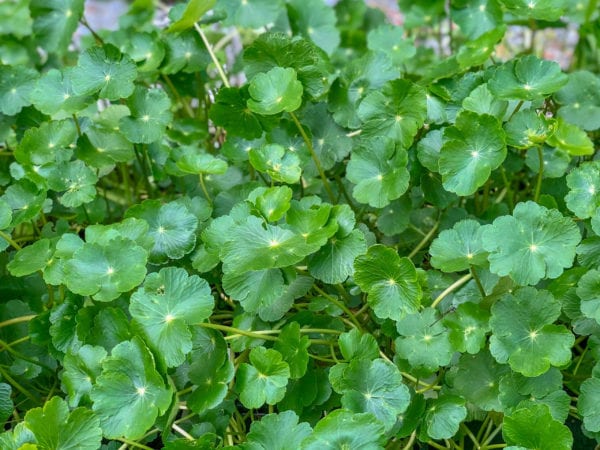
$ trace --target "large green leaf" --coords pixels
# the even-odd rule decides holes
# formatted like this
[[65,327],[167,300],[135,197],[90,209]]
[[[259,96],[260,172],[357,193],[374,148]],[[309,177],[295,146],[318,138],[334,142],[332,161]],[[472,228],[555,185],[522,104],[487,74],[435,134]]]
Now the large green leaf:
[[505,417],[503,427],[502,433],[505,440],[508,444],[520,445],[524,448],[531,448],[565,450],[569,450],[573,448],[573,437],[569,428],[558,421],[553,419],[550,413],[549,408],[545,405],[531,405],[526,408],[520,409]]
[[416,368],[423,368],[430,371],[434,371],[450,362],[454,351],[449,340],[449,331],[443,323],[436,317],[437,311],[431,308],[427,308],[419,312],[407,315],[396,323],[396,328],[400,335],[395,342],[397,355],[408,361],[410,365]]
[[383,450],[382,444],[384,440],[384,426],[371,413],[353,413],[344,409],[338,409],[328,414],[316,424],[313,433],[302,442],[300,450],[338,450],[343,448],[367,450]]
[[62,450],[96,450],[100,446],[102,438],[102,430],[98,418],[88,408],[77,408],[70,412],[67,403],[59,397],[53,397],[44,404],[43,408],[34,408],[29,410],[25,417],[25,426],[34,433],[39,448]]
[[[559,66],[556,62],[540,59],[534,55],[531,55],[511,60],[498,67],[493,76],[488,83],[489,87],[493,94],[503,99],[534,100],[544,97],[557,91],[568,82],[568,77],[561,70]],[[539,1],[540,4],[544,2]]]
[[93,409],[100,419],[104,436],[110,438],[125,437],[129,439],[140,439],[144,434],[154,423],[157,417],[165,412],[171,402],[172,393],[170,388],[166,387],[163,378],[156,370],[153,356],[139,337],[135,337],[131,340],[122,342],[112,349],[111,356],[105,359],[102,364],[103,370],[91,392],[91,398],[93,402]]
[[128,56],[123,54],[114,46],[108,44],[101,47],[92,47],[81,54],[77,65],[71,73],[71,80],[73,92],[77,95],[88,95],[98,93],[99,97],[111,100],[116,100],[129,97],[135,91],[133,82],[136,78],[137,74],[135,62]]
[[[121,293],[129,291],[139,285],[143,280],[146,274],[147,253],[144,249],[128,239],[117,237],[102,245],[91,243],[86,243],[73,254],[72,258],[67,261],[64,267],[65,281],[69,290],[80,295],[92,296],[95,300],[104,302],[116,299]],[[126,247],[127,251],[123,251]]]
[[72,349],[66,352],[63,362],[63,366],[64,370],[61,374],[61,380],[63,388],[68,395],[68,402],[70,406],[77,406],[83,400],[89,400],[89,395],[92,389],[93,384],[102,371],[102,361],[107,357],[107,353],[105,349],[98,346],[84,345],[76,350]]
[[277,114],[284,111],[289,112],[293,112],[301,106],[303,88],[301,83],[297,79],[297,75],[294,69],[288,68],[275,67],[267,72],[258,74],[251,81],[249,87],[249,93],[251,98],[247,101],[248,108],[253,112],[264,115],[270,115]]
[[154,245],[149,254],[149,261],[154,264],[164,264],[169,259],[179,259],[193,250],[196,242],[196,236],[195,231],[198,224],[198,219],[182,203],[174,202],[163,204],[158,200],[147,200],[127,210],[126,217],[133,217],[145,220],[150,225],[149,234],[153,239]]
[[483,247],[482,236],[483,230],[478,222],[470,219],[461,221],[455,224],[452,229],[443,231],[439,235],[432,243],[430,247],[431,261],[432,266],[440,269],[445,272],[454,272],[468,269],[471,265],[478,266],[484,265],[487,261],[487,253]]
[[420,285],[417,280],[417,272],[412,262],[406,257],[402,258],[393,249],[380,245],[374,245],[369,248],[366,254],[356,258],[354,265],[354,280],[361,289],[368,294],[367,301],[372,308],[376,316],[382,319],[389,318],[400,321],[406,314],[412,314],[418,311],[422,294]]
[[522,285],[534,285],[544,278],[556,278],[562,273],[563,269],[571,266],[575,255],[575,248],[581,238],[578,228],[571,220],[563,216],[555,209],[550,210],[533,202],[529,201],[516,206],[511,216],[502,216],[494,220],[493,224],[485,226],[483,233],[483,246],[489,253],[490,271],[502,276],[510,275],[515,282]]
[[31,15],[34,21],[33,28],[36,41],[43,48],[50,52],[64,53],[71,42],[73,33],[75,32],[84,10],[84,0],[32,0],[30,4]]
[[309,39],[326,52],[331,55],[340,43],[339,31],[336,27],[336,19],[334,11],[321,0],[288,0],[288,14],[292,29],[296,33],[304,36]]
[[596,161],[592,161],[584,163],[569,173],[566,178],[567,185],[570,189],[565,199],[568,208],[580,218],[585,219],[593,216],[600,206],[600,162]]
[[256,347],[251,350],[249,356],[250,364],[242,363],[238,369],[236,376],[236,387],[240,394],[240,400],[245,407],[250,408],[258,408],[264,404],[274,405],[283,398],[290,373],[290,369],[288,363],[282,360],[282,355],[278,351],[261,347]]
[[423,125],[426,115],[426,95],[423,88],[407,80],[395,80],[384,84],[382,88],[367,95],[360,104],[357,111],[358,116],[363,123],[362,128],[362,135],[367,137],[378,136],[386,136],[392,139],[404,148],[409,148],[419,128]]
[[522,17],[547,21],[556,21],[562,16],[569,3],[568,0],[500,0],[512,14]]
[[355,359],[349,364],[345,364],[338,370],[330,370],[330,377],[333,388],[342,395],[342,407],[357,413],[370,412],[380,421],[384,424],[386,430],[390,429],[397,423],[398,415],[406,411],[410,402],[410,396],[408,388],[403,384],[402,377],[397,367],[382,359]]
[[5,66],[0,65],[0,113],[8,115],[14,115],[20,112],[22,108],[31,104],[31,94],[34,88],[39,75],[36,71],[30,68]]
[[149,274],[144,283],[131,297],[129,309],[136,326],[140,329],[148,344],[152,348],[164,359],[168,367],[173,367],[181,365],[192,348],[191,333],[188,326],[203,321],[210,316],[214,303],[208,283],[196,275],[189,276],[183,268],[168,267],[160,270],[160,272]]
[[131,112],[131,116],[122,117],[119,123],[120,128],[127,139],[134,143],[151,143],[159,139],[164,133],[167,126],[172,121],[172,114],[170,110],[171,103],[167,94],[162,89],[145,89],[138,86],[128,100],[128,106]]
[[529,377],[541,375],[549,369],[551,365],[560,367],[568,364],[571,358],[571,347],[574,342],[574,337],[564,326],[553,324],[560,314],[560,304],[548,291],[538,291],[531,287],[526,287],[520,289],[513,294],[507,294],[499,301],[493,305],[490,322],[492,333],[490,340],[490,350],[495,359],[501,363],[508,363],[513,370]]
[[457,116],[455,125],[444,129],[444,142],[440,150],[439,167],[445,189],[462,196],[471,195],[486,182],[492,171],[500,166],[506,157],[507,152],[504,133],[498,120],[490,115],[481,115],[466,111]]
[[219,0],[217,4],[217,8],[223,8],[227,15],[225,22],[228,25],[236,25],[242,27],[256,29],[273,23],[282,13],[285,7],[283,0]]
[[244,450],[286,450],[292,448],[299,448],[302,441],[311,434],[311,428],[309,424],[305,422],[298,423],[299,417],[292,411],[284,411],[278,414],[270,414],[265,416],[259,421],[253,422],[247,437],[248,441],[240,447]]
[[409,176],[406,166],[407,160],[407,152],[390,139],[384,138],[368,140],[361,146],[353,150],[352,155],[347,167],[347,179],[356,184],[352,194],[359,202],[368,204],[375,207],[384,207],[405,193],[408,188]]

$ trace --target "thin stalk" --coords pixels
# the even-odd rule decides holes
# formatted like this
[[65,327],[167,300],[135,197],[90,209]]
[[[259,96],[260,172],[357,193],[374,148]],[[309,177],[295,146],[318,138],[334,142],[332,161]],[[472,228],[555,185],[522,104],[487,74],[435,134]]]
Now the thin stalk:
[[583,351],[579,357],[578,361],[572,373],[574,375],[576,375],[579,368],[587,351],[588,351],[589,345],[585,345],[587,346],[583,349]]
[[149,180],[145,162],[142,156],[140,156],[138,148],[134,144],[134,152],[139,165],[142,172],[143,180],[143,181],[146,186],[147,191],[148,195],[152,195],[152,188]]
[[1,238],[7,241],[12,247],[18,251],[22,249],[22,247],[14,241],[10,235],[0,230],[0,238]]
[[471,265],[470,268],[470,272],[473,278],[482,297],[484,299],[487,295],[485,291],[484,287],[479,277],[476,272],[475,267]]
[[427,243],[434,235],[437,230],[439,226],[439,221],[437,221],[434,225],[429,231],[411,252],[409,253],[408,258],[410,259],[414,257]]
[[442,292],[434,301],[431,305],[431,309],[437,307],[442,300],[449,294],[472,278],[473,275],[470,273],[465,275],[457,280]]
[[524,101],[522,100],[520,100],[511,114],[511,115],[508,120],[509,120],[520,110],[524,103]]
[[173,93],[176,98],[178,102],[184,109],[189,117],[192,118],[194,117],[194,113],[189,103],[184,101],[174,85],[173,84],[169,76],[165,74],[162,74],[162,77],[165,82]]
[[194,23],[194,27],[197,32],[200,36],[212,60],[216,67],[224,86],[228,88],[230,87],[230,85],[226,75],[225,74],[222,66],[218,60],[211,45],[206,37],[206,36],[200,26],[196,23]]
[[511,184],[508,179],[506,175],[506,170],[505,172],[504,166],[500,167],[501,171],[500,171],[503,182],[505,185],[507,201],[508,201],[509,207],[511,211],[514,209],[514,196],[512,191]]
[[2,376],[4,378],[13,386],[20,392],[36,404],[40,401],[32,395],[29,391],[22,386],[13,378],[0,366],[0,373]]
[[494,438],[502,429],[502,424],[500,424],[495,430],[486,437],[485,441],[481,443],[482,447],[489,448],[504,448],[502,447],[494,447],[489,445],[489,444]]
[[152,448],[132,440],[123,437],[117,438],[115,439],[117,440],[124,443],[125,444],[138,448],[146,450],[153,450]]
[[313,286],[314,290],[324,297],[336,306],[346,313],[351,321],[357,329],[361,330],[363,329],[360,323],[349,308],[342,302],[339,301],[328,294],[316,285]]
[[174,430],[178,433],[182,435],[184,437],[189,440],[194,440],[194,437],[177,425],[178,424],[173,423],[171,427]]
[[302,125],[295,114],[293,112],[289,112],[290,117],[291,117],[299,131],[309,151],[317,169],[321,178],[323,182],[324,187],[330,199],[331,203],[336,203],[335,196],[332,191],[320,161],[315,151],[311,140],[308,136]]
[[122,180],[124,187],[124,191],[126,194],[128,198],[128,203],[129,205],[133,204],[133,195],[130,186],[129,172],[125,163],[120,163],[122,164],[118,164],[120,171]]
[[461,422],[460,427],[472,441],[474,445],[474,448],[479,449],[480,445],[477,439],[469,428],[463,423],[462,424]]
[[412,432],[407,443],[402,449],[403,450],[410,450],[412,447],[415,441],[416,437],[416,430]]
[[222,325],[209,323],[198,323],[197,325],[204,328],[208,328],[223,331],[228,333],[231,335],[240,335],[248,337],[266,340],[274,341],[278,341],[277,337],[270,336],[263,333],[255,332],[248,331]]
[[202,173],[200,173],[199,176],[199,182],[202,190],[209,204],[211,205],[213,204],[212,197],[211,197],[205,184],[204,178]]
[[81,129],[80,126],[79,121],[75,113],[72,114],[72,115],[76,128],[78,136],[81,137],[82,135]]
[[544,166],[543,151],[540,144],[536,147],[537,151],[539,160],[539,169],[536,186],[535,185],[534,200],[536,202],[538,202],[540,196],[541,190],[544,171]]
[[87,21],[85,17],[82,16],[81,20],[80,18],[80,23],[89,31],[94,38],[98,44],[102,45],[104,44],[104,40],[93,30]]

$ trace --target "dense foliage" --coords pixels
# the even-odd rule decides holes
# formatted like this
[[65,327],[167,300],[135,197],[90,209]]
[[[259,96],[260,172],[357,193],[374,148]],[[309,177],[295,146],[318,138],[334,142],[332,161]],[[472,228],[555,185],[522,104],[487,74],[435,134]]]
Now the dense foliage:
[[[405,27],[391,25],[381,11],[368,8],[362,0],[341,0],[334,8],[318,0],[194,0],[168,7],[155,0],[134,0],[114,31],[93,30],[84,16],[84,0],[4,0],[0,8],[0,419],[5,425],[1,449],[299,449],[592,449],[600,439],[600,160],[594,150],[600,141],[599,17],[597,0],[399,0]],[[541,58],[534,44],[504,61],[495,52],[509,27],[538,31],[580,26],[572,71],[564,72],[557,63]]]

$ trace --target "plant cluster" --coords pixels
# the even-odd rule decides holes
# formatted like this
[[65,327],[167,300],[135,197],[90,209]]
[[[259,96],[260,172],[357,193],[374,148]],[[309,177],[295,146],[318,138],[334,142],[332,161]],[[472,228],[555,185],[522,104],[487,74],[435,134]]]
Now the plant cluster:
[[[84,0],[6,0],[0,3],[0,404],[1,449],[197,449],[234,448],[246,450],[401,449],[592,449],[600,439],[600,161],[594,149],[600,141],[599,17],[597,0],[399,0],[406,22],[400,28],[360,0],[340,0],[333,8],[318,0],[192,0],[169,7],[154,0],[134,0],[114,31],[92,30],[84,15]],[[580,24],[573,71],[564,73],[557,63],[538,57],[534,45],[504,62],[494,54],[510,26],[539,30]],[[80,25],[90,32],[74,42],[73,35]]]

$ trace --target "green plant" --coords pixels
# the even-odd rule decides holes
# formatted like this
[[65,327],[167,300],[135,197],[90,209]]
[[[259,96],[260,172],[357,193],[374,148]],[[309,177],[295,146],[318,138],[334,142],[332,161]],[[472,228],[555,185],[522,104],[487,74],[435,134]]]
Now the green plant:
[[[455,0],[400,0],[405,28],[390,25],[383,14],[358,0],[342,0],[333,8],[317,0],[195,0],[169,7],[153,0],[134,0],[115,31],[93,30],[84,16],[84,0],[11,0],[0,3],[0,415],[7,431],[0,435],[1,449],[231,448],[250,449],[591,449],[600,439],[600,168],[597,154],[600,102],[597,69],[597,1]],[[574,73],[564,73],[556,63],[536,57],[534,44],[505,62],[493,56],[509,25],[538,30],[565,27],[568,22],[582,24]],[[71,38],[80,23],[91,32],[73,46]],[[439,39],[437,52],[421,44],[433,37]],[[156,26],[155,16],[168,14],[168,26]]]

